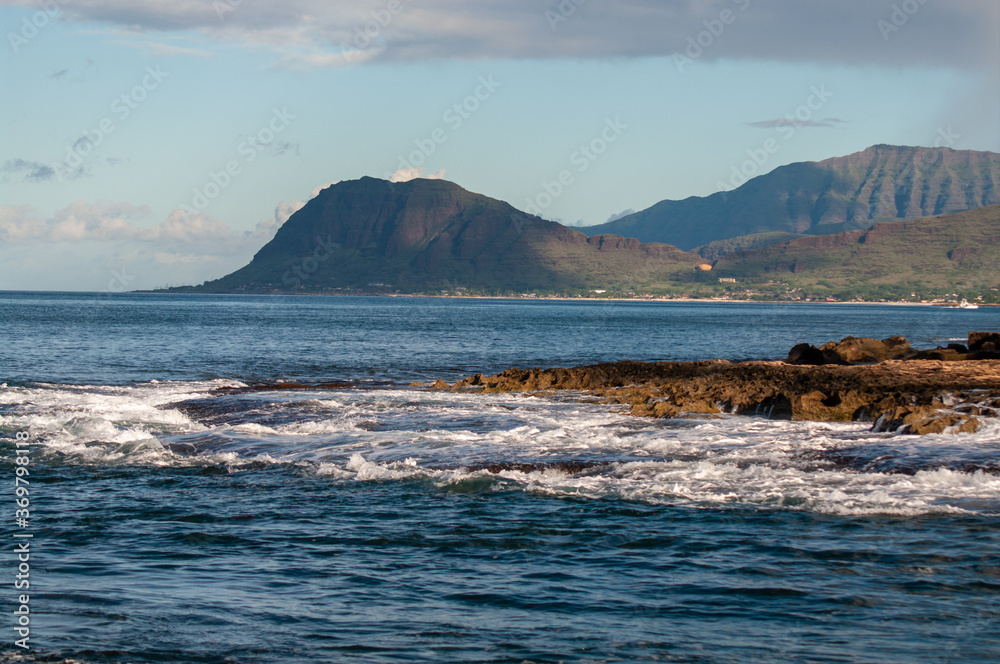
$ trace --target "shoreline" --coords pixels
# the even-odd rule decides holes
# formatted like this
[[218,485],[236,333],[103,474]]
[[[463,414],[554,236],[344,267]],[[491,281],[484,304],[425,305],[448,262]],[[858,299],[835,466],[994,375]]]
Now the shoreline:
[[[409,293],[315,293],[299,292],[221,293],[186,291],[170,291],[154,289],[129,291],[120,294],[190,295],[251,296],[311,296],[334,297],[373,297],[474,300],[547,301],[591,302],[645,302],[668,303],[672,302],[689,303],[740,304],[794,304],[849,305],[870,305],[936,307],[947,309],[961,309],[953,303],[942,302],[860,301],[788,300],[751,300],[747,299],[642,297],[607,297],[603,298],[591,297],[545,296],[526,297],[520,296],[482,295],[456,295]],[[0,291],[11,293],[59,293],[113,295],[119,294],[99,291]],[[1000,304],[986,303],[977,303],[979,308],[1000,308]]]
[[[649,362],[623,361],[566,368],[512,368],[493,375],[474,374],[450,384],[441,379],[429,385],[430,389],[491,393],[514,392],[542,394],[562,390],[579,391],[604,403],[628,406],[629,415],[658,418],[689,416],[711,417],[724,413],[743,415],[763,415],[770,419],[872,423],[872,431],[917,434],[944,433],[975,433],[983,424],[982,418],[1000,418],[1000,355],[995,347],[999,333],[969,333],[969,348],[954,343],[950,348],[915,351],[900,336],[883,340],[849,338],[816,348],[801,344],[791,350],[788,361],[671,361]],[[905,352],[892,358],[894,347]]]
[[872,431],[917,434],[942,433],[975,433],[982,425],[981,418],[1000,418],[1000,360],[945,362],[937,360],[893,360],[877,365],[839,366],[800,366],[778,361],[734,362],[715,360],[695,362],[619,362],[569,368],[533,369],[510,369],[487,377],[479,373],[450,384],[440,380],[426,387],[459,392],[544,394],[562,390],[579,391],[588,396],[601,398],[603,403],[624,405],[629,415],[665,419],[687,416],[709,417],[725,413],[799,421],[872,423]]

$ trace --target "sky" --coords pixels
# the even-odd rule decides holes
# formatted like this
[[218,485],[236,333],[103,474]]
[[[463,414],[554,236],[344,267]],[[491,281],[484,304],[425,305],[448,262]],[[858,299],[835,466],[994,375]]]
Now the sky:
[[[594,225],[663,200],[708,195],[740,184],[739,169],[754,177],[789,163],[846,155],[879,143],[1000,151],[1000,3],[995,0],[404,0],[0,0],[0,290],[120,291],[202,283],[243,266],[293,212],[329,183],[369,176],[397,180],[439,176],[537,215],[571,225]],[[760,150],[772,138],[778,151]]]

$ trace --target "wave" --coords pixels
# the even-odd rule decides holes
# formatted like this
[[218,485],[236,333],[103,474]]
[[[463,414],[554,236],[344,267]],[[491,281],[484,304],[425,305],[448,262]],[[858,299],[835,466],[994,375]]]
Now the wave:
[[36,384],[0,388],[0,436],[10,439],[16,431],[29,431],[41,451],[40,460],[51,465],[201,467],[229,473],[276,466],[323,481],[375,482],[416,480],[435,490],[475,493],[516,490],[539,495],[709,506],[746,506],[851,515],[855,514],[1000,513],[1000,423],[989,421],[978,434],[911,436],[869,432],[866,425],[781,421],[725,415],[663,420],[632,418],[607,405],[536,396],[461,394],[420,389],[340,387],[244,391],[238,381],[151,382],[122,387]]

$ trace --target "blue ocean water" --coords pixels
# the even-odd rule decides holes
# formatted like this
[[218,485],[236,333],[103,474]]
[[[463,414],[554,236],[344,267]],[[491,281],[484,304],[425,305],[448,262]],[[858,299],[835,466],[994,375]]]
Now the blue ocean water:
[[[903,334],[917,347],[949,343],[976,329],[1000,329],[1000,312],[890,306],[30,293],[0,293],[0,445],[11,477],[15,434],[31,434],[31,521],[32,547],[31,649],[18,649],[10,612],[0,661],[159,662],[987,662],[1000,661],[1000,428],[993,422],[976,434],[913,436],[869,432],[868,425],[792,422],[733,416],[640,420],[582,395],[487,395],[443,392],[409,384],[519,366],[567,366],[622,359],[780,359],[795,342]],[[17,565],[9,545],[3,566],[12,581]],[[9,585],[2,602],[13,610],[17,592]]]

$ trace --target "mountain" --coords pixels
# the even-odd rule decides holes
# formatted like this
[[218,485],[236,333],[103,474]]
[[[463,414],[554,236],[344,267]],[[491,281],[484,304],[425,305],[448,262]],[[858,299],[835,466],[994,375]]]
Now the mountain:
[[221,279],[181,290],[211,292],[319,291],[364,289],[412,291],[460,287],[499,290],[624,287],[668,280],[679,271],[691,272],[703,259],[672,246],[603,234],[590,237],[576,230],[517,211],[507,203],[470,192],[453,183],[441,180],[417,179],[402,184],[366,177],[329,186],[291,216],[248,265]]
[[899,291],[923,290],[937,292],[959,289],[983,291],[1000,286],[1000,204],[949,215],[911,220],[880,223],[866,229],[828,235],[804,237],[759,249],[732,253],[717,260],[711,273],[715,277],[757,282],[768,279],[784,281],[794,286],[807,287],[819,284],[828,289],[861,293],[884,286],[906,286]]
[[741,236],[710,242],[700,247],[695,248],[693,252],[710,261],[717,260],[723,256],[741,251],[749,251],[807,236],[801,234],[780,232],[768,232]]
[[817,162],[793,163],[752,179],[736,189],[703,197],[661,201],[649,208],[614,221],[581,229],[588,234],[612,233],[649,242],[666,242],[687,250],[720,240],[765,233],[826,234],[867,227],[873,220],[883,218],[905,219],[945,214],[1000,203],[1000,154],[944,148],[905,147],[877,145],[858,153]]

